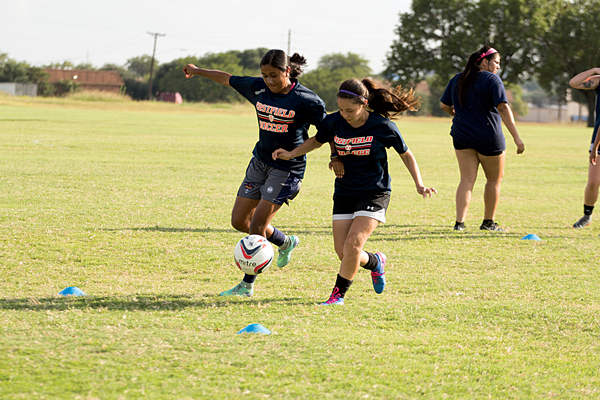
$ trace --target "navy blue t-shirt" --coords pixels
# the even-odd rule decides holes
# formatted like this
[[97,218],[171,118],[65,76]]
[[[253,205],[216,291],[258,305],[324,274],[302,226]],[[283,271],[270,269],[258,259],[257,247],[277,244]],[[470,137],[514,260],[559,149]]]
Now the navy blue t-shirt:
[[504,86],[501,79],[496,75],[487,71],[480,71],[477,75],[467,94],[466,103],[461,106],[458,95],[457,83],[461,72],[450,80],[441,99],[442,103],[449,106],[454,106],[455,114],[450,134],[459,143],[481,152],[493,152],[504,151],[506,147],[501,125],[502,119],[496,107],[501,103],[508,103]]
[[594,128],[590,146],[590,150],[591,152],[598,130],[600,126],[600,103],[599,99],[600,93],[600,85],[595,89],[596,93],[596,111],[595,109],[596,116]]
[[315,136],[316,140],[320,143],[334,141],[337,152],[344,164],[344,177],[335,179],[335,195],[354,195],[372,192],[391,191],[391,179],[388,171],[387,148],[393,147],[400,155],[409,150],[396,125],[387,118],[374,113],[370,114],[365,124],[358,128],[354,128],[342,117],[338,111],[327,116]]
[[302,144],[308,137],[308,131],[311,124],[318,128],[326,115],[324,102],[314,93],[292,78],[294,86],[288,94],[277,94],[270,91],[262,78],[250,77],[231,76],[229,82],[231,86],[255,106],[259,125],[259,139],[254,148],[253,155],[264,163],[277,169],[288,171],[300,178],[303,178],[306,165],[306,155],[287,160],[272,160],[272,152],[279,148],[292,150]]

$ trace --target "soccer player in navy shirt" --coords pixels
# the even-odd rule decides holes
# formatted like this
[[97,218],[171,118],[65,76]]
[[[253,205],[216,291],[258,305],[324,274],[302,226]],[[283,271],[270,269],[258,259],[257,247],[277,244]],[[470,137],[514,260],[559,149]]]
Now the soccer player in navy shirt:
[[392,147],[400,156],[415,183],[417,192],[425,198],[437,192],[432,188],[425,187],[415,158],[408,148],[396,126],[389,118],[408,110],[417,110],[420,101],[413,92],[396,87],[392,91],[380,88],[371,79],[350,79],[341,84],[337,97],[339,111],[327,116],[316,134],[294,150],[278,149],[273,154],[273,159],[291,159],[305,154],[332,140],[336,146],[332,157],[342,159],[343,171],[334,170],[336,174],[332,223],[335,250],[341,262],[335,285],[329,299],[320,305],[343,305],[345,296],[360,267],[370,270],[375,293],[382,293],[386,284],[385,273],[386,255],[380,252],[374,254],[363,250],[366,242],[379,223],[386,223],[385,215],[390,199],[391,186],[386,149]]
[[569,83],[571,87],[584,90],[596,90],[596,117],[591,141],[590,154],[590,163],[588,169],[588,178],[584,194],[584,216],[572,225],[575,228],[582,228],[591,224],[593,209],[598,198],[600,183],[600,165],[596,162],[598,151],[599,136],[597,135],[600,124],[600,101],[597,100],[600,93],[600,68],[596,67],[580,73],[571,79]]
[[441,99],[441,108],[454,118],[450,134],[452,138],[459,167],[461,178],[456,194],[456,221],[453,230],[460,231],[465,229],[464,223],[470,202],[480,163],[487,178],[484,193],[484,202],[485,206],[484,217],[480,230],[503,231],[494,220],[499,200],[501,184],[504,172],[505,154],[506,145],[501,125],[502,121],[510,132],[517,147],[517,155],[524,152],[524,143],[520,138],[516,127],[513,114],[508,104],[503,83],[496,74],[500,66],[500,57],[497,51],[489,46],[485,46],[471,55],[464,70],[451,79]]
[[[270,222],[282,205],[293,199],[299,192],[306,165],[306,157],[302,155],[288,160],[272,160],[271,153],[278,148],[292,149],[303,143],[308,137],[308,129],[311,124],[318,128],[326,115],[324,102],[314,93],[300,84],[296,78],[302,73],[306,60],[297,53],[289,58],[283,50],[269,50],[260,61],[261,77],[248,77],[234,76],[226,72],[199,68],[192,64],[182,67],[187,79],[198,75],[227,86],[231,86],[255,106],[259,125],[259,139],[254,148],[252,158],[247,169],[245,178],[239,188],[232,212],[231,223],[234,228],[242,232],[261,235],[279,247],[278,267],[284,267],[290,260],[291,252],[299,243],[299,238],[293,235],[288,236],[272,226]],[[220,293],[221,296],[252,296],[254,292],[254,283],[256,275],[245,275],[241,282],[232,289]]]

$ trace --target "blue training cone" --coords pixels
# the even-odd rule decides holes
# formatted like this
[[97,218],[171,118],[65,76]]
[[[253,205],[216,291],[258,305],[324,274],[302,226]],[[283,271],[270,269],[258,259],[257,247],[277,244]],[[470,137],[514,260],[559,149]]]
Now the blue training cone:
[[67,296],[87,296],[87,294],[83,292],[83,291],[76,287],[68,287],[59,292],[60,295]]
[[267,334],[271,334],[271,331],[264,327],[263,325],[259,324],[251,324],[237,332],[237,334],[248,333],[256,333]]
[[525,236],[520,240],[529,240],[539,241],[543,240],[536,235],[536,234],[529,234]]

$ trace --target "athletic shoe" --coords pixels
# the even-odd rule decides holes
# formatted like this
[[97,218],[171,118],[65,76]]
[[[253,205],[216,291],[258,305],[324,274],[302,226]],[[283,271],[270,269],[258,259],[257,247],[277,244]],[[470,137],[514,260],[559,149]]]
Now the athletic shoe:
[[387,261],[387,257],[382,252],[378,252],[374,254],[378,260],[378,266],[375,270],[371,271],[371,275],[372,279],[373,287],[376,293],[380,294],[384,291],[386,284],[385,272],[384,268]]
[[287,249],[283,250],[279,250],[279,253],[277,263],[277,267],[281,268],[285,267],[289,262],[291,257],[291,254],[294,249],[299,243],[300,242],[298,237],[294,235],[292,235],[291,237],[290,235],[291,243],[290,245]]
[[499,232],[504,232],[504,229],[500,228],[500,227],[497,223],[493,222],[491,223],[487,223],[483,224],[483,222],[480,227],[480,230],[485,230]]
[[465,226],[464,223],[455,223],[453,230],[456,231],[461,231],[465,230]]
[[238,296],[251,297],[253,294],[253,289],[247,289],[241,284],[243,283],[240,283],[231,289],[220,293],[219,296]]
[[590,225],[591,224],[592,216],[590,215],[584,215],[583,217],[576,222],[573,226],[573,228],[583,228]]
[[344,305],[344,298],[339,296],[339,289],[336,287],[327,301],[320,304],[321,306],[338,305]]

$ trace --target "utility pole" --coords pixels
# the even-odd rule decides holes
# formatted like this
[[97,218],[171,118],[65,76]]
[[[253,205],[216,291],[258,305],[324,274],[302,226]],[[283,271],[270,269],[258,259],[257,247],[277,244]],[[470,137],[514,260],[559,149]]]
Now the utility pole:
[[152,100],[152,86],[153,72],[155,56],[156,48],[157,37],[161,36],[165,36],[165,34],[147,32],[149,35],[154,36],[154,47],[152,56],[151,60],[150,73],[149,81],[148,94],[148,100]]
[[289,29],[288,34],[288,41],[287,52],[288,56],[290,55],[291,41],[291,29]]

